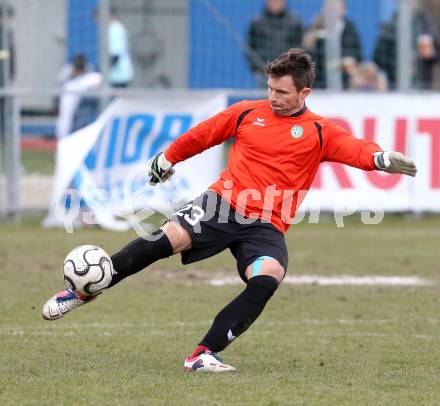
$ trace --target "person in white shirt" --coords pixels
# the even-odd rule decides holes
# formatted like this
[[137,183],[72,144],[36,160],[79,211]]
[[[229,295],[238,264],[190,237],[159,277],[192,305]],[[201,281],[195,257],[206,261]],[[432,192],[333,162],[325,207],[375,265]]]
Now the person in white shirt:
[[87,70],[87,63],[85,57],[80,54],[74,57],[72,65],[71,73],[69,77],[63,81],[62,90],[60,97],[58,117],[56,123],[56,136],[58,141],[67,136],[75,130],[74,125],[74,118],[79,106],[85,92],[98,89],[102,85],[103,81],[102,74],[92,71]]
[[127,31],[124,25],[117,17],[114,9],[111,9],[110,17],[107,34],[107,46],[110,59],[109,80],[110,85],[114,87],[127,87],[134,78],[134,70],[130,54],[129,40]]

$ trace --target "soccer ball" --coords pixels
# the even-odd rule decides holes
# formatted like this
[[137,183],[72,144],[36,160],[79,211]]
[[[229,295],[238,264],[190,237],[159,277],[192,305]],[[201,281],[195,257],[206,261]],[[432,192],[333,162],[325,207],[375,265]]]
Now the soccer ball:
[[66,257],[63,266],[64,281],[67,287],[83,295],[92,295],[97,293],[109,286],[114,272],[112,263],[108,254],[102,249],[96,246],[90,245],[82,245],[73,249]]

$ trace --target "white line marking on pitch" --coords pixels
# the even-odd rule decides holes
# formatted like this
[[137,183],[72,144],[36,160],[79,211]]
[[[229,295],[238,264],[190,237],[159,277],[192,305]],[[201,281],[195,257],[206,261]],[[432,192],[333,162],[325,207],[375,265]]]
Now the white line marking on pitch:
[[[431,280],[423,279],[413,276],[408,277],[398,276],[352,276],[348,275],[332,276],[306,275],[300,275],[296,276],[286,276],[282,284],[299,285],[337,286],[345,285],[360,286],[429,286],[434,284]],[[221,279],[213,279],[208,281],[209,284],[213,286],[220,286],[240,284],[243,283],[239,277],[225,277]]]

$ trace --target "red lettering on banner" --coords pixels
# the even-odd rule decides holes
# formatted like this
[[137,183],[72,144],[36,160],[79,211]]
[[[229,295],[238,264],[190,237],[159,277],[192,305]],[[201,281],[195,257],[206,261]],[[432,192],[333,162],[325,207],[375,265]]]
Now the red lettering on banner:
[[[375,187],[388,190],[396,186],[402,178],[402,175],[393,174],[393,175],[378,171],[368,171],[366,173],[369,180]],[[396,120],[394,144],[393,150],[401,152],[405,154],[406,153],[407,137],[407,119],[400,118]],[[376,118],[366,118],[364,122],[364,139],[367,141],[376,141]]]
[[418,132],[428,134],[431,138],[431,188],[440,188],[440,119],[418,119]]
[[[341,164],[330,162],[324,164],[329,166],[333,171],[340,186],[344,189],[350,189],[354,187],[346,171],[345,167]],[[348,132],[352,133],[352,129],[349,123],[345,119],[341,118],[329,118],[329,120],[348,131]],[[316,188],[318,189],[322,187],[322,175],[321,177],[322,170],[322,166],[320,166],[313,181],[312,188]]]
[[343,165],[338,163],[330,162],[324,162],[319,168],[315,176],[314,180],[312,184],[312,188],[316,188],[318,189],[322,187],[322,175],[321,177],[322,169],[322,165],[326,165],[332,169],[337,180],[341,188],[346,189],[350,189],[354,187]]
[[330,121],[341,127],[347,131],[352,134],[352,129],[349,123],[349,122],[342,118],[329,118]]

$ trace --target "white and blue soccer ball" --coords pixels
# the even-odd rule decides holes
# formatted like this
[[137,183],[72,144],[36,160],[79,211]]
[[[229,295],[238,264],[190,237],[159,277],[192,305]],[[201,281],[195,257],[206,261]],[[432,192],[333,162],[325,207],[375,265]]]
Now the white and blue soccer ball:
[[73,249],[66,257],[63,266],[63,273],[66,286],[76,292],[86,296],[98,293],[109,286],[114,272],[112,262],[109,255],[101,248],[93,245],[82,245]]

